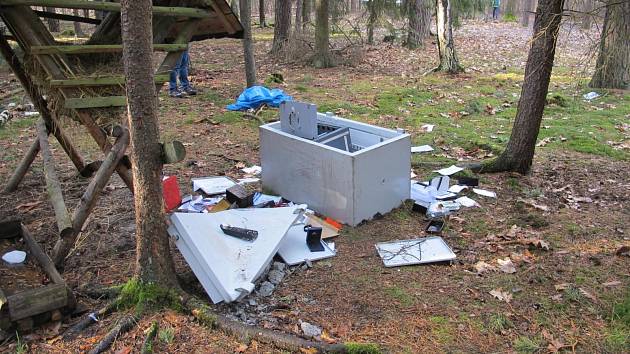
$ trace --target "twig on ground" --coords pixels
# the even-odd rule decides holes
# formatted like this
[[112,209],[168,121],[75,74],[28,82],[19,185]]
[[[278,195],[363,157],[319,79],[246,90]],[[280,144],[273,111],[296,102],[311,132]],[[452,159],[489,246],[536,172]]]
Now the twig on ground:
[[126,315],[118,321],[117,325],[112,328],[103,338],[88,354],[99,354],[107,350],[120,335],[127,332],[132,329],[137,322],[137,320],[134,316],[130,315]]
[[70,328],[63,334],[62,339],[65,341],[71,340],[76,337],[79,333],[94,323],[98,322],[100,320],[111,313],[116,309],[116,301],[114,301],[109,303],[105,306],[97,311],[86,315],[83,319]]

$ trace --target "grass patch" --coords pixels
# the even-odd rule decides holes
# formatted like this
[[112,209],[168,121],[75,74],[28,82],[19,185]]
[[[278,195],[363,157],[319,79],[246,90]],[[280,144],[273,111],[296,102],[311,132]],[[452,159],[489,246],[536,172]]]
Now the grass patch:
[[160,329],[158,333],[158,339],[162,342],[168,344],[172,343],[174,339],[175,334],[174,333],[174,329],[171,327],[165,327],[167,328]]
[[447,318],[443,316],[433,316],[428,319],[434,326],[432,327],[431,332],[432,334],[440,344],[447,344],[453,341],[454,338],[451,329],[451,327]]
[[541,343],[539,339],[535,338],[531,338],[523,336],[519,336],[513,343],[514,349],[517,353],[521,354],[530,353],[534,353],[538,351],[541,347]]
[[386,294],[395,300],[399,302],[402,306],[407,307],[412,306],[415,302],[414,298],[403,289],[397,286],[393,286],[385,289]]
[[630,347],[630,291],[626,291],[625,297],[621,302],[614,305],[612,311],[611,320],[607,330],[605,341],[606,348],[611,352],[622,352],[627,351]]
[[348,354],[378,354],[382,353],[381,349],[377,344],[369,343],[361,343],[349,342],[344,344],[344,346]]
[[501,313],[497,313],[490,316],[488,323],[488,328],[494,332],[498,332],[499,333],[506,330],[514,327],[513,323],[509,319],[508,317]]

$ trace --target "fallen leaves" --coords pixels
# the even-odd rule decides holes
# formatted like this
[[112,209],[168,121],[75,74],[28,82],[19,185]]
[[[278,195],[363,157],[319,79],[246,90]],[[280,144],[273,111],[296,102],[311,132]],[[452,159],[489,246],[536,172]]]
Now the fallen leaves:
[[509,274],[516,273],[516,267],[515,265],[509,257],[504,258],[506,259],[498,259],[497,262],[499,265],[498,269],[503,272]]
[[500,288],[489,291],[491,292],[488,293],[500,301],[504,301],[508,304],[512,299],[513,295],[510,293],[506,291],[504,291]]

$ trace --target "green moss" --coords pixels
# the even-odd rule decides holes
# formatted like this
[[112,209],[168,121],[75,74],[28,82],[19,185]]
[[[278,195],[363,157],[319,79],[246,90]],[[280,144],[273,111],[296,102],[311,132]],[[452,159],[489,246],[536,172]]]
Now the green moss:
[[531,338],[523,336],[519,336],[514,342],[513,346],[517,353],[534,353],[538,351],[541,347],[540,339],[535,338]]
[[361,343],[349,342],[344,344],[346,350],[348,354],[378,354],[382,353],[381,349],[377,344],[369,343]]
[[407,307],[411,306],[415,303],[415,299],[403,289],[397,286],[393,286],[385,289],[386,294],[399,302],[402,306]]
[[133,278],[123,286],[116,305],[119,309],[134,308],[136,313],[140,314],[164,308],[170,308],[179,311],[183,310],[181,302],[176,291],[151,283],[143,283]]

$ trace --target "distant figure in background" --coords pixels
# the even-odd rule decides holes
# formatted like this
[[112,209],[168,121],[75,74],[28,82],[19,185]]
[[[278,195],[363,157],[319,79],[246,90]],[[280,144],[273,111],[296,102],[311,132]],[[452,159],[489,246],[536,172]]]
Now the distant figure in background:
[[[188,49],[182,53],[182,55],[171,72],[170,73],[169,92],[169,96],[177,98],[182,98],[186,95],[192,96],[197,94],[197,92],[191,85],[188,79],[188,69],[190,62],[189,54]],[[178,87],[177,81],[179,77],[180,86]]]
[[493,20],[498,20],[499,16],[500,0],[493,0]]

